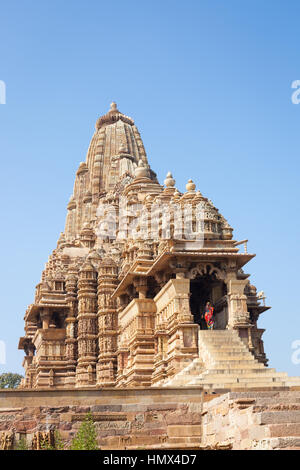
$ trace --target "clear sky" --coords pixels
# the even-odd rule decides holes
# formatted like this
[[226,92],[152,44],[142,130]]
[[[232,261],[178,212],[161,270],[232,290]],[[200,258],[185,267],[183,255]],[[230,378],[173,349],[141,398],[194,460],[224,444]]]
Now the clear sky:
[[234,228],[235,240],[249,238],[248,251],[257,255],[245,268],[258,290],[264,290],[272,309],[262,315],[258,325],[265,329],[265,349],[273,368],[300,376],[300,365],[292,362],[292,342],[300,338],[299,291],[299,144],[300,106],[292,103],[292,82],[300,78],[299,1],[269,0],[161,0],[141,1],[11,0],[0,4],[0,79],[6,83],[6,105],[0,104],[1,206],[0,340],[6,343],[6,365],[0,364],[0,373],[6,371],[22,372],[22,351],[17,350],[18,338],[23,335],[23,317],[27,305],[33,302],[35,285],[39,282],[42,269],[64,228],[67,202],[72,192],[75,171],[85,155],[97,118],[108,111],[110,102],[115,99],[121,112],[133,117],[141,133],[150,163],[162,182],[167,172],[171,171],[181,192],[191,176],[203,194],[211,199]]

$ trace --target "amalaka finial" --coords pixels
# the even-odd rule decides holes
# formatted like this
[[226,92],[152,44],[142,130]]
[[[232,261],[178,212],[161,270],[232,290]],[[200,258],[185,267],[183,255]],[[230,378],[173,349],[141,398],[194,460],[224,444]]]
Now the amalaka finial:
[[135,176],[136,178],[145,177],[149,177],[149,169],[147,168],[141,158],[138,163],[138,165],[135,169]]
[[171,172],[168,172],[166,176],[166,180],[165,178],[164,183],[167,188],[171,188],[175,186],[175,180],[174,180],[172,175]]
[[196,186],[192,179],[190,179],[186,185],[186,189],[188,192],[195,191]]
[[112,102],[110,105],[110,111],[114,111],[117,110],[117,106],[116,102]]

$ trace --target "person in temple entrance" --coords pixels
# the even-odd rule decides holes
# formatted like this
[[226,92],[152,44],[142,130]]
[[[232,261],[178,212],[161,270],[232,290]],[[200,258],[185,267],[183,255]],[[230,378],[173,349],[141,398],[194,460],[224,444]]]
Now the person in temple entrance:
[[204,316],[206,322],[207,328],[208,329],[213,329],[214,323],[213,315],[214,311],[214,307],[211,306],[210,302],[207,302],[206,304]]

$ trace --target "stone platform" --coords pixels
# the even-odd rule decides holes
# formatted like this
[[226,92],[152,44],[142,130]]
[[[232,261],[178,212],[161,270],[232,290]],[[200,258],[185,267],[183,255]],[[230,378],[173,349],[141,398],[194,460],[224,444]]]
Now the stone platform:
[[26,437],[29,447],[37,431],[59,430],[61,437],[67,442],[71,442],[87,412],[91,412],[96,425],[100,449],[168,449],[177,448],[192,449],[199,448],[201,437],[201,416],[203,405],[203,393],[201,388],[173,389],[93,389],[51,390],[47,389],[31,390],[0,390],[0,439],[6,435],[13,436],[15,445],[22,435]]
[[222,393],[216,391],[212,394],[197,387],[180,388],[106,389],[48,390],[0,390],[0,447],[5,442],[10,442],[14,448],[21,437],[26,437],[29,448],[38,433],[54,430],[59,430],[61,436],[68,445],[87,413],[91,411],[97,430],[99,446],[102,450],[170,449],[200,450],[221,449],[261,450],[292,449],[300,450],[300,390],[286,389],[282,388],[277,390],[273,388]]

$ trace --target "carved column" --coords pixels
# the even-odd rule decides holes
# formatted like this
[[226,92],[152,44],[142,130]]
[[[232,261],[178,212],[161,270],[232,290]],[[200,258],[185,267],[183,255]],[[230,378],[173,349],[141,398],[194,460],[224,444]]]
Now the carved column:
[[68,275],[66,279],[66,300],[69,307],[68,315],[66,319],[66,349],[67,371],[66,383],[71,385],[75,385],[76,361],[77,350],[76,327],[77,305],[77,268],[74,266],[69,269]]
[[237,271],[235,270],[233,265],[229,266],[228,272],[225,281],[227,285],[228,311],[228,322],[227,329],[234,329],[238,330],[239,335],[250,350],[253,350],[251,330],[253,327],[250,320],[250,315],[247,306],[247,297],[245,294],[245,288],[248,283],[247,279],[242,280],[237,278]]
[[146,298],[147,288],[147,278],[139,276],[134,279],[133,284],[135,288],[138,293],[138,297],[141,299]]
[[98,347],[99,351],[97,369],[97,384],[103,386],[109,387],[115,385],[117,366],[117,309],[116,300],[110,298],[115,289],[117,284],[117,266],[113,259],[107,258],[100,263],[98,277],[98,326],[99,330],[98,341]]
[[[78,299],[79,303],[78,312],[78,359],[76,371],[76,386],[87,386],[96,384],[95,375],[97,356],[97,283],[97,274],[92,264],[87,260],[80,270],[78,285]],[[93,378],[91,381],[91,374]]]
[[48,329],[50,325],[51,317],[51,313],[49,309],[47,308],[43,308],[43,309],[40,314],[40,315],[42,322],[42,328],[44,329]]
[[[122,338],[120,334],[120,328],[118,324],[117,348],[117,367],[116,386],[121,386],[126,383],[126,378],[124,372],[127,366],[129,354],[129,348],[122,342]],[[127,294],[122,294],[117,299],[117,312],[118,318],[130,302]]]
[[243,327],[241,326],[250,326],[250,318],[249,313],[247,310],[247,297],[244,293],[245,287],[247,283],[247,280],[230,279],[227,283],[228,293],[228,314],[229,312],[228,321],[228,329]]

